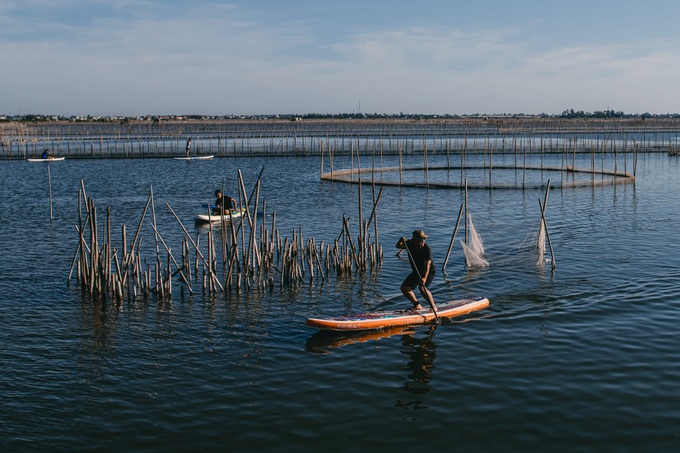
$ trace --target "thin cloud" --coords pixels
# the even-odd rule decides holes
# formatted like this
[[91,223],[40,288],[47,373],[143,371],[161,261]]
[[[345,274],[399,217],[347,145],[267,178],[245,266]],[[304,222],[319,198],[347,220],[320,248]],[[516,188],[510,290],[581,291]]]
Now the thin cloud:
[[[610,106],[623,110],[672,111],[674,78],[680,68],[680,54],[674,41],[643,40],[639,42],[558,44],[540,41],[521,26],[467,29],[459,27],[387,26],[322,35],[308,20],[268,22],[239,4],[200,4],[196,7],[178,9],[174,2],[45,2],[33,0],[26,2],[0,2],[0,9],[10,13],[0,20],[8,28],[0,32],[0,52],[9,63],[0,74],[0,81],[5,89],[2,105],[11,112],[106,114],[193,113],[220,114],[230,113],[351,112],[361,103],[363,111],[380,113],[415,112],[430,113],[559,112],[565,108],[601,109]],[[86,20],[76,21],[43,13],[15,15],[11,11],[42,6],[63,12],[87,6]],[[7,29],[31,37],[16,40]]]

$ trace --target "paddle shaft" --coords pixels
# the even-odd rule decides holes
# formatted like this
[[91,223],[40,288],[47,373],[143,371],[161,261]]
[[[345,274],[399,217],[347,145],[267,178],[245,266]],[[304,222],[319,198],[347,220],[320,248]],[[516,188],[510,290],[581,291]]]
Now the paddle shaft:
[[430,306],[434,314],[437,321],[440,320],[436,310],[435,305],[432,299],[431,293],[429,293],[429,289],[426,288],[422,282],[423,279],[414,260],[406,242],[405,238],[402,238],[402,242],[403,242],[411,263],[421,281],[419,285],[425,289],[429,294],[429,298],[426,292],[421,290],[425,294],[423,294]]

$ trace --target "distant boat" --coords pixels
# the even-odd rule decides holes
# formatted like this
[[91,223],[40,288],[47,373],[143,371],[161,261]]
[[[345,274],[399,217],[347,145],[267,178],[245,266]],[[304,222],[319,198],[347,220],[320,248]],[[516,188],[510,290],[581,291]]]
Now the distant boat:
[[205,160],[214,158],[214,155],[209,155],[208,156],[204,156],[184,157],[175,157],[172,159],[179,160]]
[[30,162],[48,162],[61,161],[65,160],[65,157],[54,157],[50,158],[28,158],[27,161]]

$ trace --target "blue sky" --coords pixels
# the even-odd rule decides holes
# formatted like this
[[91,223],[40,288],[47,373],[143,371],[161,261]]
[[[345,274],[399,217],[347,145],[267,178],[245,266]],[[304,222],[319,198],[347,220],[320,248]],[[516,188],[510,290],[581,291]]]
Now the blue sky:
[[590,111],[612,109],[632,113],[680,113],[680,89],[676,86],[680,73],[680,2],[675,0],[591,0],[585,1],[471,0],[346,0],[257,0],[241,1],[197,0],[0,0],[0,114],[127,115],[165,114],[376,113],[413,113],[442,114],[559,113],[566,109]]

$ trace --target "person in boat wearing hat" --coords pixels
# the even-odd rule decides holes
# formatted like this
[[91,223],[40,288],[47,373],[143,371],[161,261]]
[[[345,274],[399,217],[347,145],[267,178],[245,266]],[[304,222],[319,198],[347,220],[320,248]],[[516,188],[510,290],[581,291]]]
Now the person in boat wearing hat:
[[425,242],[428,237],[423,230],[418,229],[412,232],[412,238],[408,240],[404,237],[400,238],[396,245],[397,249],[406,249],[411,267],[411,272],[403,282],[400,289],[402,293],[413,305],[412,310],[414,311],[422,309],[413,290],[418,287],[420,292],[430,306],[433,311],[436,311],[435,303],[432,295],[428,288],[432,281],[435,275],[435,267],[432,260],[432,253],[430,248]]
[[236,200],[233,198],[224,196],[218,188],[215,193],[216,200],[212,209],[212,213],[219,216],[222,212],[226,215],[230,214],[230,210],[236,206]]

